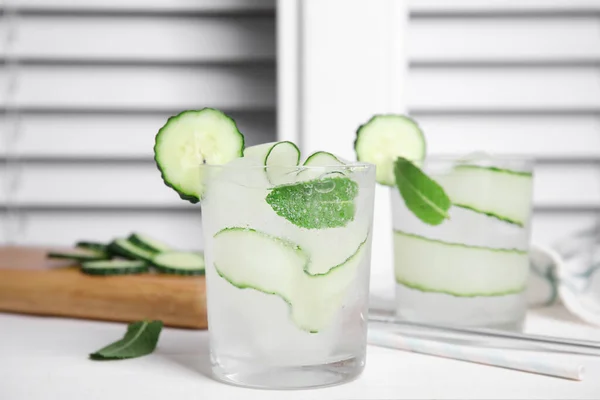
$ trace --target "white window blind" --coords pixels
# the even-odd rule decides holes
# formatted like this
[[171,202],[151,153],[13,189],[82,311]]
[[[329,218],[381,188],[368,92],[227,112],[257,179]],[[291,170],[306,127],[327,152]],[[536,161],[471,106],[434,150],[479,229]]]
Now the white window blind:
[[600,203],[600,71],[600,2],[591,0],[540,0],[468,1],[412,0],[411,7],[409,50],[410,64],[408,95],[411,113],[419,119],[427,133],[431,152],[439,153],[459,153],[484,149],[503,154],[518,154],[536,157],[537,165],[534,186],[535,209],[533,225],[533,240],[550,243],[568,233],[595,224]]
[[[0,242],[68,245],[81,238],[105,240],[137,229],[191,247],[202,247],[199,207],[188,205],[162,184],[151,157],[154,134],[168,116],[183,109],[214,105],[231,112],[252,144],[276,139],[275,1],[249,0],[3,0],[0,24],[0,128],[0,227]],[[454,153],[486,149],[496,152],[536,156],[534,239],[547,242],[594,223],[600,203],[600,4],[596,1],[539,0],[517,1],[415,0],[410,2],[409,47],[410,70],[406,95],[411,113],[421,121],[433,153]]]
[[105,240],[137,230],[189,248],[202,248],[200,208],[181,201],[174,192],[163,184],[152,158],[153,137],[168,117],[184,109],[209,106],[221,108],[234,116],[250,145],[275,139],[275,18],[274,1],[254,0],[7,0],[0,4],[0,106],[4,112],[0,116],[0,241],[7,243],[46,245],[70,245],[80,239]]

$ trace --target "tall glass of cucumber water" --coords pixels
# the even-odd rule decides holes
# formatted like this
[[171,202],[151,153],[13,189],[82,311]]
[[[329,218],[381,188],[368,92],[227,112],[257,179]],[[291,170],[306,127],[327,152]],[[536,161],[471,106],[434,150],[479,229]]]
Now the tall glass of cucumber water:
[[393,267],[396,289],[396,314],[399,319],[437,325],[478,327],[517,330],[522,330],[526,309],[525,291],[529,272],[530,217],[532,209],[533,167],[531,160],[520,157],[491,156],[484,153],[475,153],[463,156],[445,157],[426,156],[425,136],[416,121],[406,116],[377,116],[359,129],[356,149],[360,158],[377,162],[379,183],[390,186],[393,230]]
[[[212,369],[216,379],[247,387],[288,389],[319,387],[346,382],[360,376],[365,364],[370,259],[375,181],[375,168],[372,164],[346,161],[328,152],[316,152],[303,159],[297,146],[290,142],[274,142],[247,147],[234,121],[219,111],[207,109],[185,113],[167,123],[157,138],[156,152],[163,179],[183,197],[201,204],[206,275],[208,323]],[[160,159],[160,152],[165,152],[164,161]]]

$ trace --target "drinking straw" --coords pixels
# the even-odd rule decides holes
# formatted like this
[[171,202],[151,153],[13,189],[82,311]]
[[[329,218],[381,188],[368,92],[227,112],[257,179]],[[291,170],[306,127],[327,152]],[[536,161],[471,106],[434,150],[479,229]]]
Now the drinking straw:
[[552,361],[514,350],[510,351],[495,349],[483,349],[470,346],[457,345],[439,341],[421,339],[384,330],[370,327],[368,331],[368,344],[407,351],[487,365],[522,371],[579,381],[583,380],[584,369],[582,365],[566,362],[564,360]]
[[451,326],[444,326],[399,320],[393,317],[384,316],[370,315],[369,322],[381,323],[401,327],[411,327],[418,328],[428,331],[433,331],[449,333],[457,333],[463,336],[487,340],[496,339],[522,344],[540,346],[546,349],[563,352],[592,355],[596,356],[600,355],[600,342],[594,341],[575,339],[563,338],[551,336],[529,334],[499,330],[491,329],[483,329],[467,328]]

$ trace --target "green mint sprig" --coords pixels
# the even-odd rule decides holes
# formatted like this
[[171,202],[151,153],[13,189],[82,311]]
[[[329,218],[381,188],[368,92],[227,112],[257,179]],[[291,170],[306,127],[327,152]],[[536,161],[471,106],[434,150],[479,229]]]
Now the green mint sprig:
[[448,211],[451,206],[451,201],[441,186],[435,181],[428,176],[418,167],[406,158],[398,157],[394,165],[394,172],[396,181],[396,185],[408,208],[423,222],[430,225],[440,225],[444,220],[449,219]]
[[126,359],[140,357],[151,353],[155,350],[163,325],[162,321],[148,321],[144,320],[129,324],[127,331],[123,339],[117,341],[91,354],[90,358],[94,360]]

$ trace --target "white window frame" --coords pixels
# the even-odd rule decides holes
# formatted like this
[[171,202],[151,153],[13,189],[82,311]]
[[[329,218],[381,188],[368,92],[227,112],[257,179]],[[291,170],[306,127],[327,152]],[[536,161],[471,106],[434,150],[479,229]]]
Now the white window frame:
[[[277,0],[278,119],[277,126],[278,140],[291,140],[299,144],[304,155],[317,150],[327,150],[349,159],[356,159],[353,149],[354,133],[359,125],[378,113],[406,113],[406,102],[404,96],[405,78],[408,67],[406,52],[406,27],[408,19],[408,8],[405,0]],[[377,307],[393,300],[393,280],[392,231],[389,189],[377,184],[373,239],[371,277],[372,306]]]

